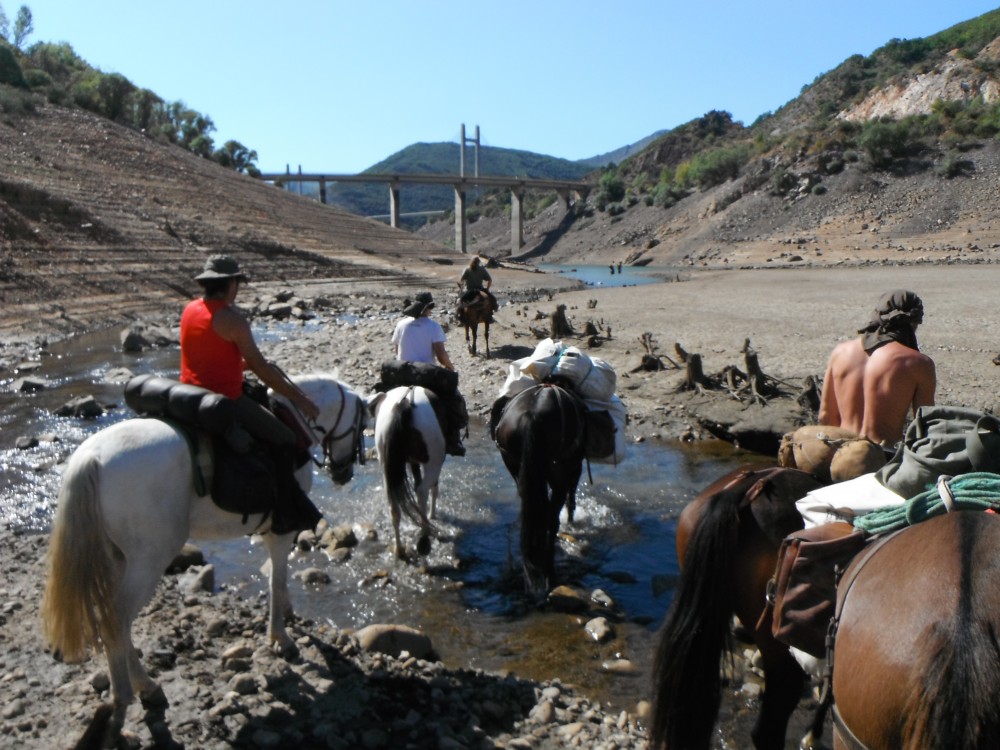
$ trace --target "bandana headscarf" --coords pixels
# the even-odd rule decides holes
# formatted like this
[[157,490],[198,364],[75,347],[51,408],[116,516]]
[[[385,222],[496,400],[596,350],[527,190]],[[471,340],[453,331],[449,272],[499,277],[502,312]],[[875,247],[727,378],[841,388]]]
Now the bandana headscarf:
[[894,290],[883,295],[873,313],[870,322],[857,332],[862,335],[863,348],[870,355],[881,346],[894,341],[914,349],[918,349],[913,324],[920,324],[923,319],[923,307],[921,299],[912,292],[904,290]]

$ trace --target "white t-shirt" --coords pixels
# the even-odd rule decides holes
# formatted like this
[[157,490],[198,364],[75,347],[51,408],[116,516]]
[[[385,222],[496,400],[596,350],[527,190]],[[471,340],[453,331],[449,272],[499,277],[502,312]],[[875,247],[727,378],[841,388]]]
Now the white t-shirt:
[[423,316],[416,318],[406,316],[398,322],[393,332],[391,341],[396,347],[398,360],[422,362],[434,364],[436,360],[433,350],[433,343],[444,343],[446,339],[442,326],[431,318]]

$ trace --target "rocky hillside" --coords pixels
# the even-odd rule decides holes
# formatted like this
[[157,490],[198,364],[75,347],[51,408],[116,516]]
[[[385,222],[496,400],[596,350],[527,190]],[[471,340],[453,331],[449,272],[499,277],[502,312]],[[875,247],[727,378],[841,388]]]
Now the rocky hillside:
[[[596,189],[567,215],[555,204],[534,214],[526,226],[526,243],[519,255],[559,262],[632,262],[701,267],[725,267],[958,261],[977,262],[994,259],[1000,242],[1000,216],[993,189],[1000,174],[1000,37],[1000,12],[995,11],[926,39],[890,42],[867,58],[855,55],[805,88],[801,96],[747,128],[724,112],[714,112],[674,129],[619,166],[601,175]],[[509,228],[499,209],[486,204],[475,211],[481,217],[471,228],[471,246],[484,254],[503,256],[510,253]],[[423,237],[449,243],[454,229],[440,222],[420,231]],[[618,195],[602,186],[617,184]]]
[[[985,36],[1000,24],[999,10],[925,40],[890,43],[867,59],[856,56],[808,86],[797,99],[749,128],[716,111],[664,135],[611,171],[596,176],[590,198],[566,214],[553,196],[533,196],[524,245],[516,256],[558,262],[618,262],[713,268],[846,264],[991,261],[1000,249],[1000,216],[995,187],[1000,176],[999,42]],[[445,263],[462,262],[454,250],[454,226],[443,220],[413,235],[292,195],[85,111],[49,105],[36,94],[33,109],[0,115],[0,342],[41,332],[65,334],[181,303],[196,290],[190,281],[208,253],[238,253],[258,280],[319,279],[377,283],[426,276]],[[500,197],[471,211],[469,248],[491,256],[511,256],[510,229]],[[622,194],[609,199],[605,178],[617,179]],[[878,115],[905,118],[889,124],[870,120]]]
[[66,333],[179,303],[197,291],[191,280],[209,253],[236,253],[257,280],[313,278],[382,281],[406,275],[404,268],[439,259],[450,251],[434,243],[281,190],[210,162],[178,147],[156,142],[137,132],[81,110],[42,105],[33,112],[4,116],[0,125],[0,340],[10,341],[26,330]]

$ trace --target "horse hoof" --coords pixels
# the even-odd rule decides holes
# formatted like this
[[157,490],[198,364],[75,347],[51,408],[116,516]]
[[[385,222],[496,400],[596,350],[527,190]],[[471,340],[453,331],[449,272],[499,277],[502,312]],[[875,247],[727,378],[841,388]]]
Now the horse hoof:
[[420,538],[417,545],[417,552],[422,556],[428,555],[431,549],[431,541],[428,535],[424,534]]
[[282,638],[273,638],[270,643],[270,648],[273,653],[287,660],[295,660],[299,655],[299,648],[290,637],[286,636]]
[[140,695],[140,700],[142,707],[146,710],[158,709],[167,707],[169,704],[167,697],[161,687],[158,685],[148,691]]

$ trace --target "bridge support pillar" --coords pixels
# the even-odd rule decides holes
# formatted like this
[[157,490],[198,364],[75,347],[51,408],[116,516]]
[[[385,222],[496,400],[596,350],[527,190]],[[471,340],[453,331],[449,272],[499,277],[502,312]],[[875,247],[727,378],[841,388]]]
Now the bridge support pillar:
[[558,189],[556,192],[561,202],[564,212],[568,212],[570,208],[571,194],[571,190]]
[[467,252],[466,233],[466,192],[457,185],[455,191],[455,245],[457,250],[464,254]]
[[390,206],[390,227],[399,228],[400,209],[399,182],[395,181],[389,184]]
[[320,200],[322,204],[327,204],[326,195],[326,183],[325,179],[321,177],[319,181],[319,194]]
[[523,219],[523,204],[525,192],[524,187],[517,187],[511,189],[511,253],[517,255],[524,244]]

